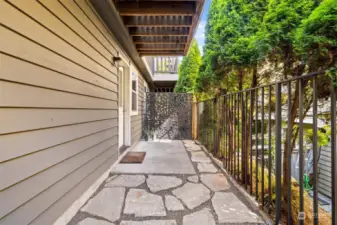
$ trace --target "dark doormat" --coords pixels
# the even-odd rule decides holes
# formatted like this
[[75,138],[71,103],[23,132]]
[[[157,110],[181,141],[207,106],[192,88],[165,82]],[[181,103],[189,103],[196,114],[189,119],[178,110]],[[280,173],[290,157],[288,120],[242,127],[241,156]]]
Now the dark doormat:
[[147,152],[130,152],[128,153],[124,156],[124,158],[119,162],[123,164],[130,163],[142,163],[145,157],[146,153]]

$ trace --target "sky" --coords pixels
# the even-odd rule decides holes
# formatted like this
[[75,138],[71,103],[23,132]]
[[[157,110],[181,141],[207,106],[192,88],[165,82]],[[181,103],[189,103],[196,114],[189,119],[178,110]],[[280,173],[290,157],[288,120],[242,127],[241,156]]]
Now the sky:
[[207,21],[207,17],[211,0],[206,0],[206,2],[204,8],[203,13],[199,22],[199,24],[194,37],[197,41],[199,45],[201,53],[203,54],[203,48],[205,40],[205,28]]

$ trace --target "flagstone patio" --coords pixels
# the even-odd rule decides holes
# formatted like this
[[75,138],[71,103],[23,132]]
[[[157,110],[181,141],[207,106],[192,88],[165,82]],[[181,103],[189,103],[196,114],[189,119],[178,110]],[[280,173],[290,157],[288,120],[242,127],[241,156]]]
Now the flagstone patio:
[[[115,167],[108,178],[95,194],[81,209],[68,225],[204,225],[237,224],[264,224],[258,212],[251,208],[247,201],[220,170],[194,141],[185,141],[149,142],[140,142],[132,151],[147,151],[143,164],[120,164]],[[164,160],[168,157],[168,162]]]

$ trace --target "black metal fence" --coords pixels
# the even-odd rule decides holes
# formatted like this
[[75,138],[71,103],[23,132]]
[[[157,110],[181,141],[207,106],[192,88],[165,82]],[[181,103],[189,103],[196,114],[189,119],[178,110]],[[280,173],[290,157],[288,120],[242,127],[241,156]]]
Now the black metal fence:
[[[222,160],[225,168],[250,194],[255,196],[262,209],[271,215],[277,224],[337,224],[336,219],[336,189],[337,175],[336,162],[337,158],[336,139],[336,83],[324,72],[316,72],[291,79],[229,94],[205,101],[199,102],[197,108],[198,140],[215,156]],[[320,208],[320,195],[318,181],[319,167],[318,169],[319,150],[327,141],[331,147],[330,164],[331,179],[326,182],[331,182],[331,211]],[[298,165],[293,156],[295,152],[298,156]],[[308,160],[309,154],[313,156]]]

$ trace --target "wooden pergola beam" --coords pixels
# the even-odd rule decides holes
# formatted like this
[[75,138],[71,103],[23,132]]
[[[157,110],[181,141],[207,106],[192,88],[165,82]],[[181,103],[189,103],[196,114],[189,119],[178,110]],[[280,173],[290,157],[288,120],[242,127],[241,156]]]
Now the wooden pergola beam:
[[137,36],[133,37],[134,44],[151,44],[155,43],[162,44],[185,44],[187,40],[187,37],[185,36],[181,37],[167,36],[148,37],[146,37]]
[[157,43],[154,43],[150,44],[137,44],[136,47],[138,49],[144,48],[145,49],[164,49],[168,48],[177,49],[183,49],[185,46],[185,44],[166,44],[168,43],[162,44]]
[[177,34],[165,33],[149,33],[133,32],[135,33],[130,33],[131,36],[145,36],[143,37],[150,36],[174,36],[181,37],[188,36],[188,34],[179,34],[175,33]]
[[161,2],[153,1],[143,1],[137,2],[133,1],[131,2],[127,1],[123,1],[118,3],[119,12],[121,16],[142,16],[147,15],[145,16],[166,15],[178,15],[193,16],[196,11],[196,3],[193,1],[188,2],[166,1],[159,1]]
[[142,24],[126,24],[126,27],[189,27],[192,25],[190,24],[148,24],[144,23]]
[[140,51],[145,51],[143,50],[148,51],[172,51],[170,50],[179,51],[184,51],[184,48],[159,48],[156,47],[152,48],[136,48]]
[[130,35],[133,36],[188,36],[189,34],[189,29],[187,28],[150,28],[146,29],[138,28],[130,28],[129,31]]
[[184,54],[185,55],[187,55],[188,50],[190,45],[192,41],[192,39],[196,31],[196,27],[201,17],[202,12],[205,1],[206,0],[199,0],[199,4],[197,5],[196,6],[196,12],[194,16],[192,21],[192,25],[190,29],[189,30],[189,34],[187,38],[187,44],[185,45]]
[[173,20],[168,18],[165,16],[143,17],[131,17],[127,16],[129,17],[124,17],[124,22],[126,27],[188,27],[192,26],[192,17],[187,17],[177,18]]
[[170,42],[168,41],[164,42],[166,41],[161,42],[153,41],[135,41],[134,44],[184,44],[187,42],[172,42],[172,41]]
[[140,51],[139,54],[142,56],[182,56],[183,54],[183,52],[172,53],[168,52],[144,52]]

